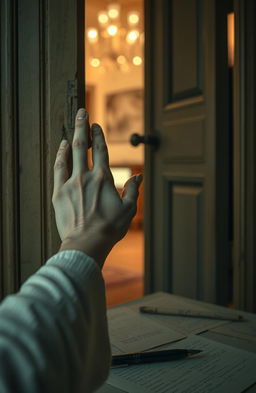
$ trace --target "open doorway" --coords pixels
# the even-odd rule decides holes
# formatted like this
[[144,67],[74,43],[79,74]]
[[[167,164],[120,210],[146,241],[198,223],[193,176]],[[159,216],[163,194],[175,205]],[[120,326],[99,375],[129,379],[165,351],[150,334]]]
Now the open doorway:
[[[86,27],[85,42],[86,64],[85,74],[86,86],[86,107],[90,115],[90,123],[97,122],[103,127],[109,151],[110,165],[117,189],[121,191],[127,179],[134,174],[143,173],[144,163],[144,145],[133,147],[130,143],[130,138],[133,133],[144,134],[144,29],[143,0],[109,2],[105,0],[86,0]],[[115,246],[104,265],[103,271],[106,287],[107,306],[110,306],[134,299],[142,296],[144,291],[144,243],[143,220],[143,184],[141,185],[137,213],[125,238]]]

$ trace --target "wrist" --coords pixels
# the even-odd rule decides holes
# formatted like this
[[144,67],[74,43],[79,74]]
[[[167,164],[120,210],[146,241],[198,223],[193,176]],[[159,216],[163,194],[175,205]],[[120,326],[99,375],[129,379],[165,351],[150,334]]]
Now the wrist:
[[80,238],[70,239],[71,238],[64,239],[59,250],[59,251],[70,250],[76,250],[84,252],[85,254],[94,259],[97,264],[102,268],[107,257],[113,246],[110,245],[106,240],[107,239],[96,237],[98,238],[88,236],[84,236]]

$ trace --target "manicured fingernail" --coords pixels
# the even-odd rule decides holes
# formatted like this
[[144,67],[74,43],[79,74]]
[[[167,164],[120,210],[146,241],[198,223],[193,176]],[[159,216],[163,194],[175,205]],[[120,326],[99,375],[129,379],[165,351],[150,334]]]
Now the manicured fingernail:
[[143,179],[143,175],[141,174],[137,175],[136,176],[136,182],[140,185]]

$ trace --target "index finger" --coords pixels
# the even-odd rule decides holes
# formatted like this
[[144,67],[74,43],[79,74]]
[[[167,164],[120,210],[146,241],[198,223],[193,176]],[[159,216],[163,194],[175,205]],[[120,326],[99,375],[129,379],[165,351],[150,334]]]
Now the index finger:
[[82,173],[88,170],[88,138],[90,125],[89,124],[89,117],[88,113],[84,108],[80,108],[77,113],[75,121],[75,128],[72,145],[73,165],[73,170],[72,175],[77,175],[78,173]]

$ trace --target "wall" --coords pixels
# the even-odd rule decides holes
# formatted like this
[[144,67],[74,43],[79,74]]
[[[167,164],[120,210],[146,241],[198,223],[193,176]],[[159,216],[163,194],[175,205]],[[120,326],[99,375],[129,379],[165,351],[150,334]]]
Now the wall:
[[[104,73],[98,68],[94,68],[87,63],[86,68],[86,86],[91,90],[90,101],[90,123],[97,122],[105,129],[105,99],[106,95],[123,90],[143,88],[144,81],[143,66],[138,66],[140,67],[133,66],[131,71],[125,73],[120,71],[108,71]],[[110,165],[121,165],[119,166],[134,164],[144,165],[144,146],[133,147],[128,143],[109,143],[106,134],[106,139],[108,143],[110,161]]]

